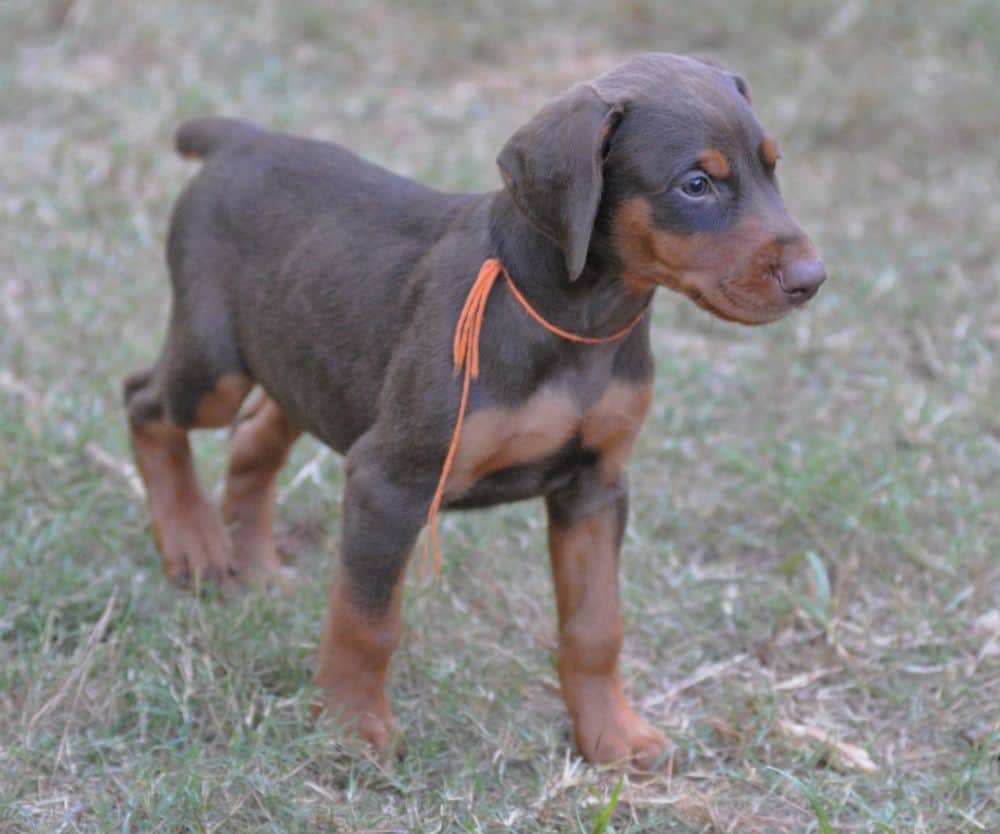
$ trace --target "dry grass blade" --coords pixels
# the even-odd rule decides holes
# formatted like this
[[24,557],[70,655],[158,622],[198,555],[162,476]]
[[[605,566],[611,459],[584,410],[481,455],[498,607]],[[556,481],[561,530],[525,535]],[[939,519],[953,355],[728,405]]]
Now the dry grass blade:
[[856,745],[840,741],[829,732],[820,728],[780,719],[773,725],[779,733],[794,745],[811,749],[818,746],[828,755],[828,762],[835,769],[847,772],[856,771],[867,773],[876,773],[878,768],[865,750]]
[[32,410],[40,408],[42,403],[40,394],[32,387],[22,380],[16,377],[5,369],[0,369],[0,390],[5,392],[24,401],[27,406]]
[[315,453],[311,459],[301,466],[285,487],[278,492],[277,502],[280,506],[285,503],[292,493],[308,480],[315,482],[320,478],[322,465],[325,459],[331,455],[329,447],[323,446]]
[[647,706],[656,706],[666,703],[668,704],[684,692],[705,682],[720,678],[728,672],[748,659],[748,655],[741,653],[727,660],[705,664],[697,668],[691,675],[672,685],[659,695],[647,700]]
[[144,486],[133,465],[129,462],[118,459],[92,441],[85,445],[84,452],[88,459],[106,471],[122,480],[128,487],[131,493],[141,501],[146,501],[146,494]]
[[31,718],[27,724],[25,745],[30,748],[35,730],[40,721],[63,701],[75,684],[80,685],[85,679],[93,660],[97,648],[104,636],[112,615],[117,596],[117,592],[112,592],[100,617],[88,636],[78,662],[56,691]]
[[360,829],[349,833],[351,834],[413,834],[412,829],[388,828],[383,828],[381,829]]

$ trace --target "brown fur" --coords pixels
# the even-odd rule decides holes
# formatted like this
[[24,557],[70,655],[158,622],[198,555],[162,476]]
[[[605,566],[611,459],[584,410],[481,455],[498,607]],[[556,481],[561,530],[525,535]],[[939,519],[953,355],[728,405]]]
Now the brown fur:
[[[483,262],[498,259],[539,316],[559,329],[592,339],[624,334],[599,344],[572,344],[540,326],[501,283],[488,297],[480,341],[480,374],[471,384],[465,426],[444,495],[443,509],[471,508],[544,497],[560,622],[559,670],[577,747],[591,761],[631,760],[645,769],[663,758],[668,742],[629,707],[617,667],[623,632],[617,589],[617,563],[629,503],[625,465],[651,401],[653,365],[649,336],[651,295],[661,285],[686,295],[719,317],[754,325],[775,320],[811,298],[825,277],[813,245],[785,211],[769,160],[778,153],[750,110],[747,82],[704,60],[652,53],[637,58],[554,99],[508,140],[497,160],[505,187],[487,194],[442,194],[372,165],[335,145],[270,132],[246,122],[209,118],[187,122],[177,130],[177,150],[204,163],[175,205],[166,249],[175,294],[163,351],[153,367],[129,377],[124,386],[130,433],[166,575],[180,584],[210,580],[223,587],[278,575],[273,533],[275,478],[297,436],[306,431],[346,456],[346,477],[338,567],[320,640],[318,682],[323,710],[381,750],[391,747],[396,728],[385,689],[390,658],[401,634],[402,579],[436,489],[462,395],[451,364],[453,329]],[[235,419],[221,517],[198,486],[187,435],[193,429],[226,425]],[[693,195],[685,184],[704,176],[712,181]],[[236,415],[252,384],[263,391]]]

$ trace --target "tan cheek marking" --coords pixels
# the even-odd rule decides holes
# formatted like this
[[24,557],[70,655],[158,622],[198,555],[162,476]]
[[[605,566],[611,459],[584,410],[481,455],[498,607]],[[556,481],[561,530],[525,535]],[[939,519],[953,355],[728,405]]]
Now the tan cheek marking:
[[652,209],[647,199],[639,197],[625,202],[619,214],[618,233],[619,252],[624,264],[623,279],[637,288],[650,289],[661,285],[696,298],[709,292],[713,284],[721,274],[718,270],[723,267],[720,249],[725,245],[725,235],[683,235],[656,228],[651,219]]
[[638,385],[616,382],[611,384],[596,405],[588,411],[584,418],[581,429],[582,444],[586,448],[596,450],[600,455],[602,477],[607,481],[613,481],[621,475],[636,438],[650,406],[653,386],[651,382]]
[[774,320],[776,314],[788,309],[768,273],[779,256],[774,249],[771,231],[761,222],[752,216],[737,223],[726,231],[718,234],[680,235],[654,227],[651,219],[652,208],[647,198],[637,197],[624,202],[615,219],[616,241],[623,268],[622,278],[630,288],[648,290],[662,285],[686,295],[706,310],[723,319],[751,324]]
[[773,137],[766,134],[761,143],[759,151],[761,158],[766,166],[771,167],[775,166],[779,157],[779,153],[777,144]]
[[655,227],[651,219],[652,209],[648,200],[642,197],[636,197],[625,201],[617,213],[614,224],[618,252],[623,264],[623,279],[627,286],[636,291],[648,291],[662,284],[680,292],[680,275],[689,270],[694,258],[692,239],[662,231]]
[[731,174],[731,167],[728,159],[723,153],[715,149],[710,148],[702,152],[698,158],[699,163],[704,171],[714,178],[719,179],[727,179]]
[[203,428],[226,426],[231,422],[253,384],[249,377],[239,373],[232,373],[221,376],[216,382],[212,390],[200,398],[197,403],[194,427]]
[[445,490],[445,499],[452,500],[490,473],[512,466],[531,463],[557,451],[570,441],[579,429],[580,411],[574,400],[567,394],[541,390],[533,396],[523,405],[515,409],[489,409],[477,411],[466,417],[458,450]]

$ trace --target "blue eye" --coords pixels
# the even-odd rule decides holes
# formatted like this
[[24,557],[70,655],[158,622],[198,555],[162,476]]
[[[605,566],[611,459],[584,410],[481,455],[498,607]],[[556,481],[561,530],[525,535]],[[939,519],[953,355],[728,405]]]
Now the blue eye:
[[688,196],[696,198],[704,196],[710,189],[710,183],[708,177],[703,175],[697,175],[685,181],[680,187],[682,192]]

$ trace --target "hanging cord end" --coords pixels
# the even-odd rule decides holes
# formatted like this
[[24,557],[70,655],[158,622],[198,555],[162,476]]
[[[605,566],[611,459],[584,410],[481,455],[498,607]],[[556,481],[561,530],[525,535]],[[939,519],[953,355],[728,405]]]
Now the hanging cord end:
[[487,301],[491,290],[503,269],[498,258],[485,260],[467,297],[456,326],[453,342],[453,367],[456,376],[464,370],[460,404],[455,426],[437,487],[428,512],[424,554],[424,568],[426,574],[431,553],[433,553],[435,577],[439,577],[441,560],[437,529],[437,517],[442,503],[444,490],[456,455],[468,400],[471,380],[479,376],[479,342]]

